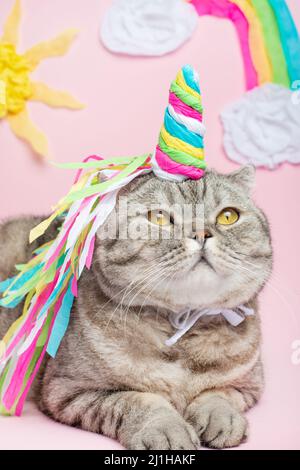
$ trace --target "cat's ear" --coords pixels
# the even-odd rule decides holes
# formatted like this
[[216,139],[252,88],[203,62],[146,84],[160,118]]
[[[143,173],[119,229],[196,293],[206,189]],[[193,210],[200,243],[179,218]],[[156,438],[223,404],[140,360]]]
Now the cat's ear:
[[247,192],[251,192],[254,186],[255,182],[255,167],[252,165],[246,165],[228,175],[231,181],[237,184],[247,190]]

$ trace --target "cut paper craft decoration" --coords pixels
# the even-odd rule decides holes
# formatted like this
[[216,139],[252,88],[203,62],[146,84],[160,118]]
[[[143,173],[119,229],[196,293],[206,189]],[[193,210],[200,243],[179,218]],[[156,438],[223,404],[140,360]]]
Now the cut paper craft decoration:
[[[261,23],[251,3],[244,0],[232,0],[230,1],[240,9],[240,15],[244,14],[245,19],[248,23],[248,39],[245,37],[246,42],[249,38],[249,47],[250,57],[248,54],[248,60],[252,60],[254,69],[256,70],[258,84],[261,84],[272,81],[272,71],[268,55],[266,46],[264,41],[263,30]],[[245,74],[247,77],[247,65],[244,58],[245,70]],[[244,34],[246,33],[240,33],[240,42]]]
[[205,130],[202,120],[202,101],[198,75],[191,67],[185,66],[178,73],[176,78],[171,84],[169,95],[169,103],[165,113],[164,122],[160,134],[158,144],[152,158],[152,165],[157,176],[168,180],[181,181],[187,178],[194,179],[199,179],[203,176],[206,165],[204,159],[204,146],[203,141]]
[[300,163],[300,102],[297,104],[292,91],[287,88],[274,84],[266,84],[248,92],[238,101],[227,107],[221,114],[221,119],[223,123],[225,133],[224,138],[224,146],[227,154],[235,161],[240,164],[245,164],[249,163],[273,169],[285,161],[293,164]]
[[299,35],[291,14],[285,0],[186,0],[194,6],[200,16],[209,15],[230,20],[235,27],[240,44],[244,65],[247,89],[251,89],[258,85],[271,82],[290,87],[292,82],[300,76],[300,62],[296,58],[300,51]]
[[[119,190],[139,175],[152,171],[160,178],[179,181],[189,178],[199,179],[204,176],[205,168],[203,142],[204,128],[202,121],[202,105],[198,76],[190,66],[184,66],[170,86],[169,102],[166,110],[157,148],[153,155],[147,154],[136,157],[103,159],[97,156],[88,157],[83,163],[70,163],[57,165],[66,168],[79,169],[70,192],[59,202],[51,216],[32,230],[30,234],[30,242],[39,238],[55,220],[59,228],[56,238],[40,246],[34,253],[33,257],[28,263],[16,266],[18,272],[15,276],[0,283],[0,290],[3,294],[0,303],[1,307],[14,308],[24,300],[23,314],[9,329],[2,342],[5,346],[0,357],[0,397],[1,409],[3,413],[20,415],[25,399],[46,352],[54,357],[67,328],[74,299],[77,295],[78,281],[84,269],[91,267],[95,242],[96,232],[105,221],[115,206]],[[103,171],[106,179],[100,178]]]
[[21,17],[21,5],[20,0],[16,0],[3,28],[3,33],[0,39],[0,119],[7,119],[14,134],[18,137],[26,141],[39,156],[47,157],[49,152],[47,138],[31,121],[27,108],[27,101],[39,101],[53,107],[64,107],[72,109],[79,109],[84,108],[82,104],[66,92],[55,90],[40,82],[32,80],[30,75],[44,58],[64,55],[68,50],[78,32],[72,28],[67,30],[54,39],[37,44],[22,54],[17,53],[16,49],[18,44],[19,28]]
[[271,6],[273,10],[278,27],[288,71],[291,83],[293,83],[300,79],[300,44],[299,35],[296,27],[288,7],[285,0],[269,0]]
[[[265,97],[273,98],[275,103],[281,102],[285,111],[290,109],[291,92],[288,91],[300,77],[300,41],[297,29],[285,0],[158,0],[150,2],[146,0],[115,0],[107,11],[102,24],[100,34],[103,42],[110,51],[138,55],[162,55],[175,49],[192,35],[197,25],[196,12],[200,16],[209,15],[230,20],[235,28],[240,45],[243,60],[246,88],[250,93],[222,113],[222,120],[224,127],[224,148],[229,158],[237,162],[246,161],[255,165],[273,168],[285,161],[299,163],[300,147],[293,131],[295,122],[299,121],[300,105],[292,111],[292,122],[284,127],[278,136],[278,116],[267,114]],[[248,147],[243,146],[250,142],[251,134],[246,126],[243,132],[243,137],[240,138],[241,127],[236,115],[245,116],[249,100],[253,104],[257,98],[257,109],[264,108],[269,120],[260,120],[261,147],[257,155],[251,154]],[[274,152],[279,140],[283,146],[281,135],[285,134],[286,147],[290,149],[283,152],[280,157]],[[252,94],[250,91],[269,83],[277,84],[277,87],[267,87]],[[157,150],[157,157],[162,162],[162,155]],[[257,140],[251,144],[251,149],[256,148]],[[234,113],[227,111],[234,108]],[[166,135],[164,130],[161,135]]]
[[257,71],[254,66],[253,62],[248,38],[249,36],[249,24],[245,15],[239,7],[233,2],[226,0],[192,0],[191,2],[195,7],[200,16],[206,15],[210,15],[222,18],[227,18],[232,21],[236,29],[237,35],[239,39],[244,64],[246,83],[246,88],[250,89],[256,86],[258,82]]
[[[244,65],[247,92],[245,96],[232,105],[228,106],[221,115],[224,128],[224,148],[229,158],[239,163],[244,162],[272,169],[285,161],[292,163],[300,163],[300,141],[297,134],[300,118],[300,106],[295,105],[291,91],[295,86],[295,82],[300,79],[300,42],[299,35],[291,14],[285,0],[189,0],[195,7],[199,15],[211,15],[229,19],[234,25],[239,39]],[[272,113],[272,109],[278,109],[278,113]],[[279,122],[279,115],[284,121]]]
[[288,74],[287,65],[282,45],[278,26],[274,12],[268,0],[251,0],[251,1],[261,23],[264,35],[266,47],[267,47],[269,58],[273,72],[273,82],[284,86],[289,87],[291,82]]
[[188,40],[192,35],[198,24],[198,18],[194,8],[183,0],[114,0],[112,4],[106,12],[100,26],[100,38],[106,48],[112,52],[126,54],[148,56],[160,56],[175,50]]

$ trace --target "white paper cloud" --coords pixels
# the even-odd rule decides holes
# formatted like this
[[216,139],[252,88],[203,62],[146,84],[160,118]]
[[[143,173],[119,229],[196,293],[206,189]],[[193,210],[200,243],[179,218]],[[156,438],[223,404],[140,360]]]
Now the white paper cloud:
[[224,128],[224,147],[227,154],[230,159],[241,164],[250,163],[256,166],[263,166],[273,169],[281,162],[300,163],[300,101],[292,91],[280,85],[272,84],[266,84],[246,93],[240,100],[229,106],[221,113],[221,118]]
[[100,37],[105,46],[112,52],[135,55],[154,56],[159,56],[175,50],[191,37],[198,23],[198,16],[194,7],[183,0],[114,0],[112,4],[106,13],[100,27]]

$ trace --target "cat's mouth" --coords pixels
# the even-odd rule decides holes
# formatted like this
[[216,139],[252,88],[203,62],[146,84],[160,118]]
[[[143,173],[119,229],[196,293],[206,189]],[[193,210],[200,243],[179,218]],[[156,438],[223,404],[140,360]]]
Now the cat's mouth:
[[207,257],[204,256],[206,255],[203,255],[200,260],[199,262],[200,264],[204,264],[206,265],[214,271],[215,271],[214,267],[213,266],[207,258]]
[[196,270],[199,265],[203,265],[208,267],[214,271],[215,273],[216,271],[215,269],[208,259],[207,255],[203,252],[201,252],[200,255],[199,259],[195,261],[195,262],[191,270],[193,271]]

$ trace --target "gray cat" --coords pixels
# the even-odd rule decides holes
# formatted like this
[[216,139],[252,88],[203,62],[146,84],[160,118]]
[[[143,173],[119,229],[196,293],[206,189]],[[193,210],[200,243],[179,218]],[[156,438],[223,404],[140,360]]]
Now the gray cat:
[[[163,181],[152,175],[140,176],[120,193],[129,200],[129,215],[122,214],[119,204],[116,209],[120,223],[136,223],[158,235],[147,239],[143,237],[132,239],[104,236],[114,217],[114,212],[99,231],[92,268],[82,275],[79,285],[79,295],[72,312],[69,328],[55,359],[47,358],[32,390],[32,397],[43,412],[57,421],[114,438],[129,449],[196,449],[200,444],[217,449],[239,445],[247,437],[247,423],[244,413],[256,403],[262,392],[263,378],[260,350],[261,335],[257,296],[269,277],[272,264],[272,250],[267,219],[251,200],[250,191],[254,181],[254,170],[246,167],[226,176],[210,170],[202,180],[178,183]],[[28,231],[42,219],[36,217],[5,222],[0,228],[0,280],[12,275],[14,264],[27,261],[36,245],[28,247]],[[256,315],[246,317],[238,326],[233,326],[221,316],[207,316],[199,319],[193,327],[171,347],[164,342],[175,333],[169,319],[170,312],[180,312],[188,306],[191,310],[201,307],[234,309],[241,305],[253,308]],[[201,221],[204,230],[193,231],[178,238],[173,235],[182,222],[179,214],[166,211],[175,203],[179,206],[193,204],[192,223]],[[0,330],[1,336],[20,311],[6,313],[3,309],[0,313]],[[137,202],[149,209],[144,213],[130,213],[130,209]],[[54,238],[57,227],[53,227],[47,237]],[[155,203],[159,211],[149,211]],[[204,212],[198,209],[199,204],[204,204]]]

